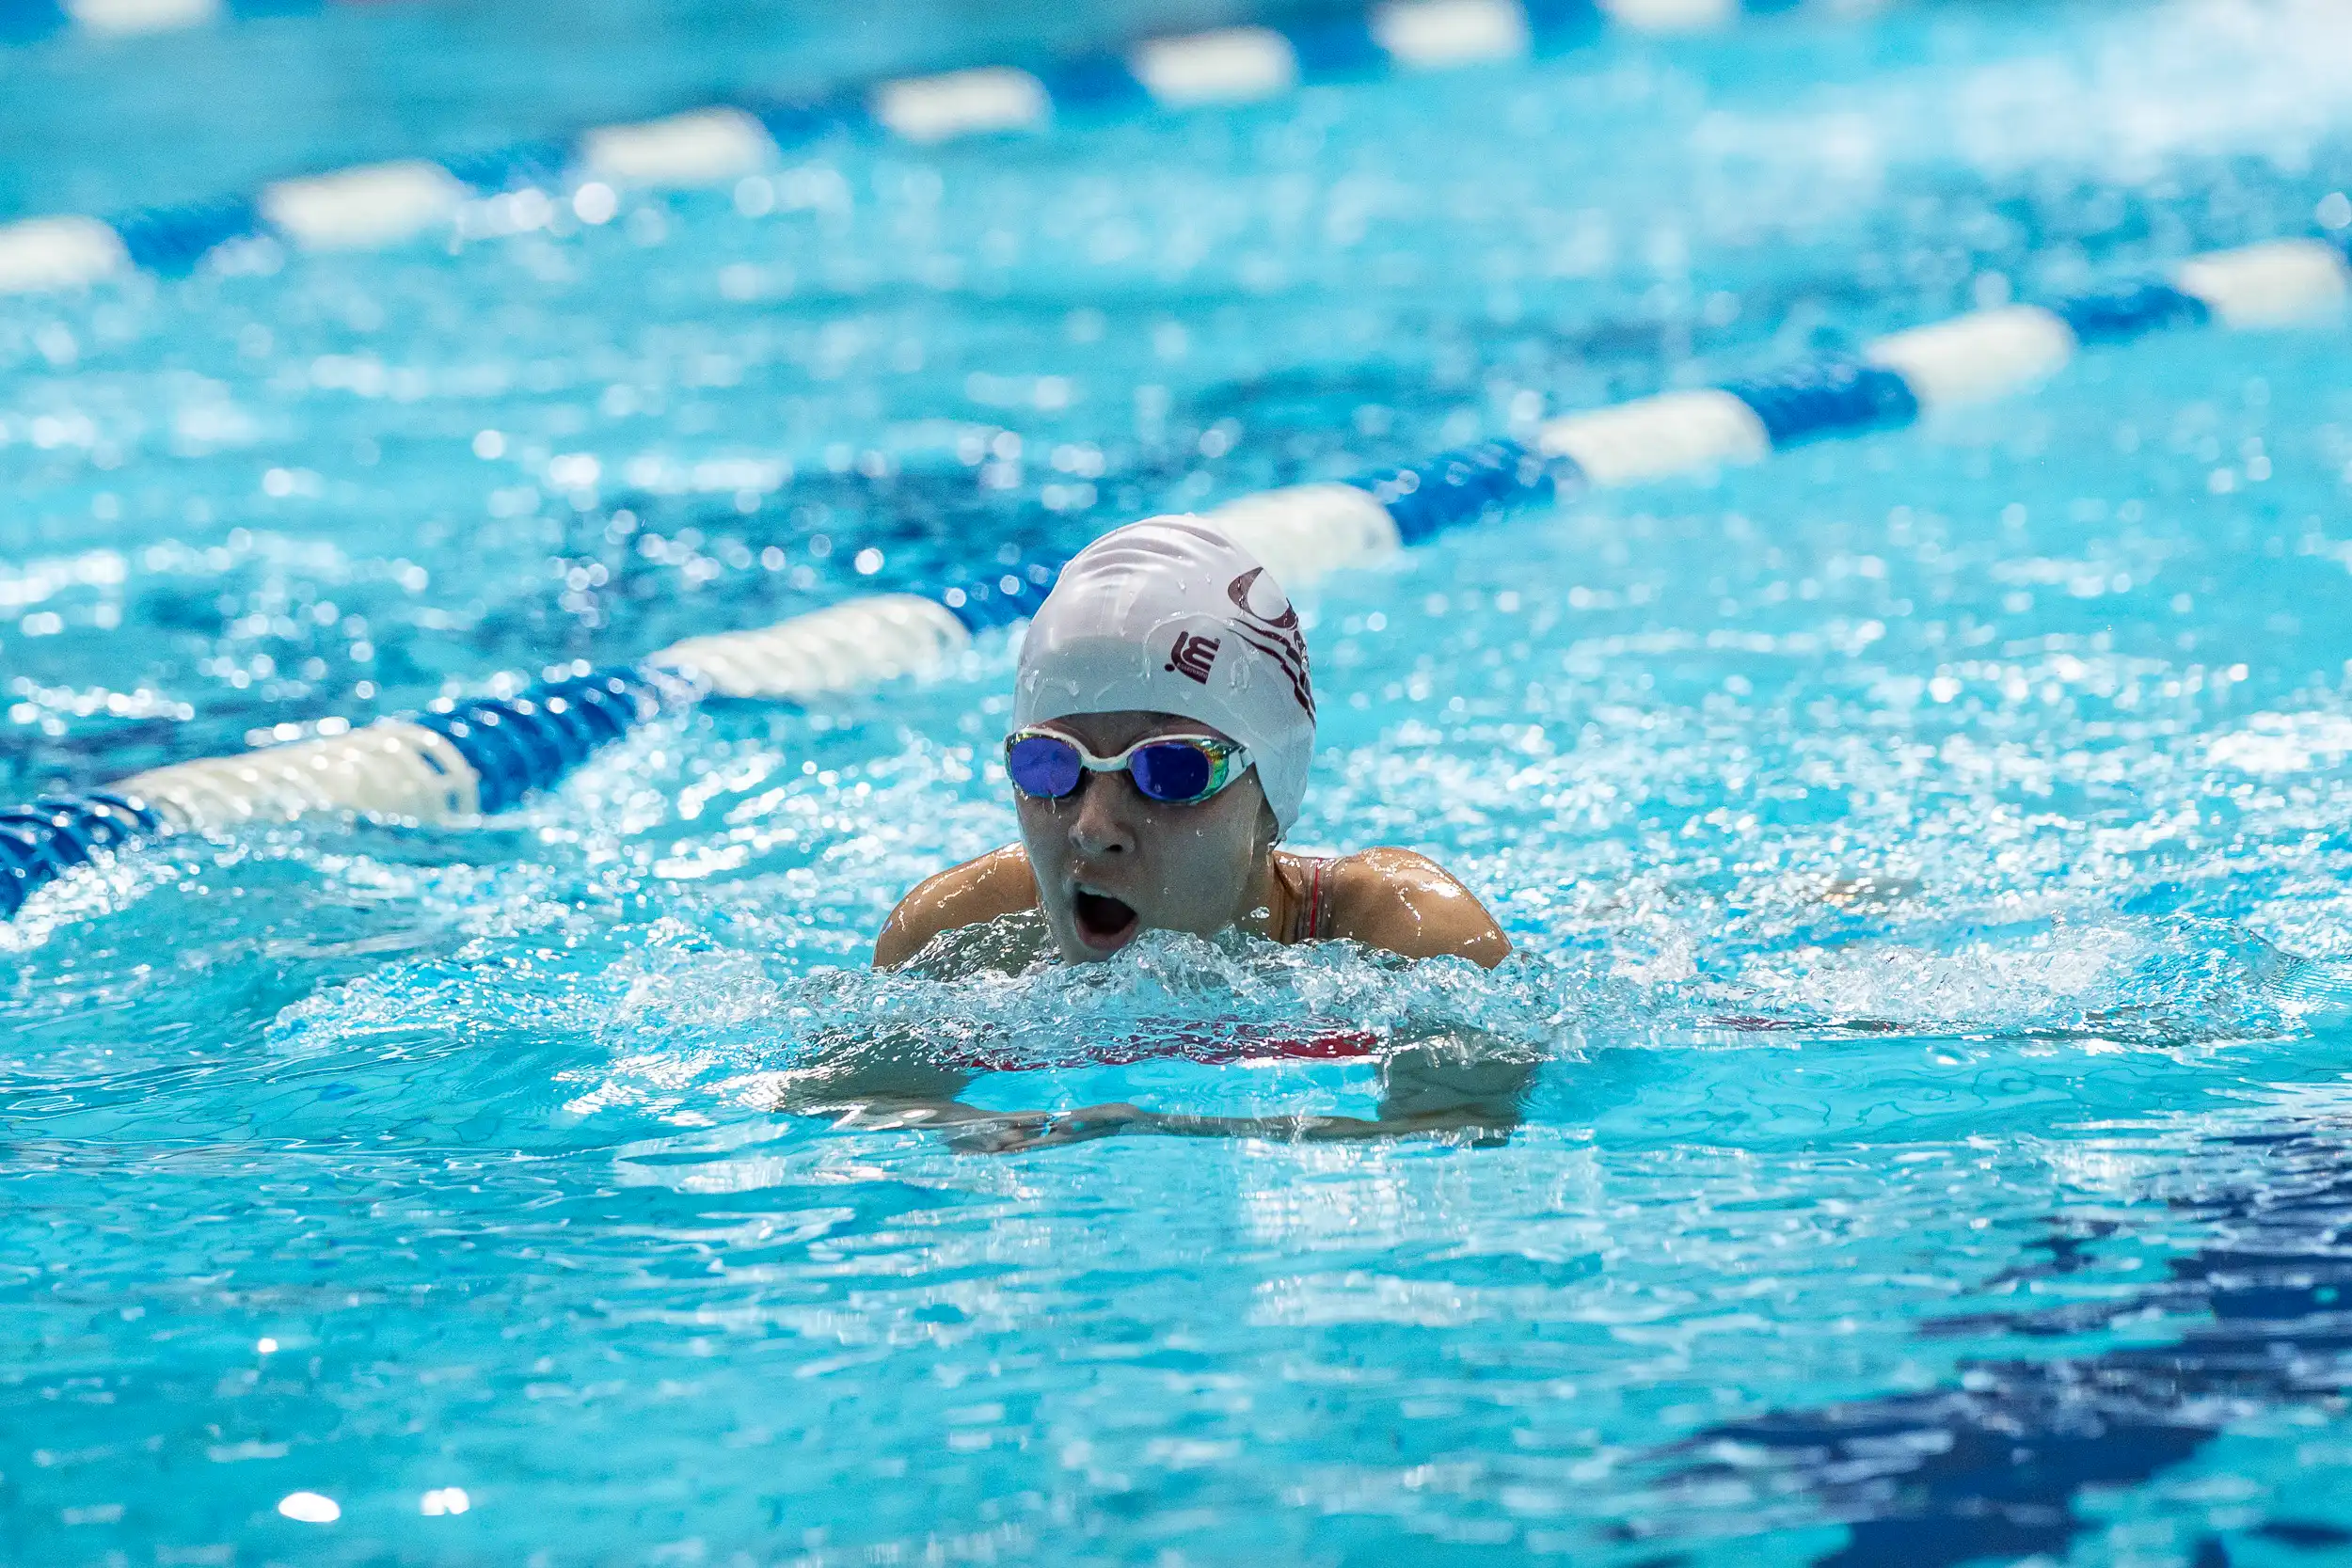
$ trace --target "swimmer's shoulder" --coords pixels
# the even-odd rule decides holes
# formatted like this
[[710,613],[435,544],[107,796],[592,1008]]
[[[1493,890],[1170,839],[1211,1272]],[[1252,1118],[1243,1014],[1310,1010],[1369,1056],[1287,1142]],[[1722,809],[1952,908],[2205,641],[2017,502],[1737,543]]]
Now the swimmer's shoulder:
[[1339,856],[1330,863],[1330,935],[1415,958],[1450,955],[1463,957],[1491,969],[1511,953],[1511,943],[1482,902],[1453,875],[1424,855],[1402,847],[1381,847]]
[[901,899],[876,939],[874,967],[896,968],[912,958],[941,932],[991,922],[1008,914],[1036,907],[1040,896],[1024,847],[1015,843],[928,878]]

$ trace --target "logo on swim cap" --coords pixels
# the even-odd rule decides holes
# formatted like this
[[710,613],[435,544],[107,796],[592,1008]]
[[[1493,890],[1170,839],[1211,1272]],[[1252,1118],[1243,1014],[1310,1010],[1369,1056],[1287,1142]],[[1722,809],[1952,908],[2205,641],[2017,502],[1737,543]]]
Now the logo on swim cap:
[[[1279,587],[1264,578],[1264,568],[1257,565],[1234,578],[1228,585],[1228,595],[1233,604],[1251,619],[1264,623],[1271,629],[1288,630],[1297,628],[1298,619],[1295,610],[1280,594]],[[1272,591],[1279,609],[1270,611],[1260,608],[1251,602],[1262,581]]]
[[1179,631],[1173,642],[1166,670],[1185,675],[1197,683],[1206,685],[1221,642],[1217,639]]
[[1265,571],[1260,565],[1233,578],[1228,585],[1228,596],[1241,614],[1235,629],[1246,642],[1275,660],[1290,682],[1294,695],[1311,723],[1316,712],[1311,691],[1305,641],[1295,609],[1282,598],[1279,613],[1268,614],[1250,604],[1252,593]]

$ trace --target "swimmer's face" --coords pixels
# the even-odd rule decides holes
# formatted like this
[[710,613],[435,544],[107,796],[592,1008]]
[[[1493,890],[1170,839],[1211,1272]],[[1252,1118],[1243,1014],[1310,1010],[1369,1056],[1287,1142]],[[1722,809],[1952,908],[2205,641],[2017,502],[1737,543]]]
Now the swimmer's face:
[[[1167,929],[1207,936],[1246,918],[1262,860],[1270,842],[1271,815],[1253,769],[1205,801],[1187,805],[1163,804],[1142,796],[1127,773],[1088,773],[1073,795],[1042,800],[1014,791],[1022,834],[1054,941],[1066,961],[1106,958],[1145,929]],[[1064,734],[1098,756],[1114,756],[1138,741],[1159,735],[1203,735],[1230,740],[1213,726],[1166,714],[1124,711],[1061,718],[1038,726]]]

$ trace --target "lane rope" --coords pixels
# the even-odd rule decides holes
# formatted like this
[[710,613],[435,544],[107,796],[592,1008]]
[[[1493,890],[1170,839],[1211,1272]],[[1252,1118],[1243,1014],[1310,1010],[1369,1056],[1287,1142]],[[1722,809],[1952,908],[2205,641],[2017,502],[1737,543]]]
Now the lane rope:
[[[1613,488],[1745,465],[1803,442],[1900,427],[1943,410],[2007,396],[2047,380],[2089,344],[2120,342],[2177,327],[2273,328],[2341,319],[2352,298],[2352,234],[2283,240],[2194,257],[2159,277],[2132,279],[2044,305],[2006,305],[1874,339],[1853,355],[1811,356],[1776,373],[1549,418],[1528,445],[1499,438],[1340,483],[1309,483],[1240,497],[1207,513],[1295,593],[1341,569],[1373,564],[1453,529]],[[1053,584],[1060,560],[1030,560],[933,590],[866,595],[766,627],[690,638],[630,666],[573,669],[508,698],[439,699],[421,713],[230,757],[172,764],[84,795],[46,798],[0,816],[0,919],[11,918],[36,891],[98,858],[175,832],[210,833],[329,810],[434,823],[501,814],[556,785],[601,748],[708,696],[806,703],[944,669],[981,634],[1025,620]]]
[[[449,230],[469,203],[532,190],[566,192],[583,221],[606,221],[617,208],[617,191],[723,186],[779,166],[787,152],[843,134],[930,146],[966,136],[1032,135],[1057,124],[1253,103],[1284,96],[1307,85],[1480,66],[1567,53],[1610,31],[1677,35],[1718,30],[1746,15],[1820,6],[1841,18],[1870,10],[1879,0],[1388,0],[1360,14],[1142,40],[1123,49],[1016,66],[988,66],[848,85],[815,99],[723,103],[466,156],[389,161],[281,181],[220,199],[146,208],[117,216],[45,215],[0,225],[0,293],[79,288],[135,271],[183,276],[223,245],[268,239],[300,251],[374,250]],[[47,16],[118,32],[192,24],[218,16],[325,8],[323,0],[0,0],[0,40]]]

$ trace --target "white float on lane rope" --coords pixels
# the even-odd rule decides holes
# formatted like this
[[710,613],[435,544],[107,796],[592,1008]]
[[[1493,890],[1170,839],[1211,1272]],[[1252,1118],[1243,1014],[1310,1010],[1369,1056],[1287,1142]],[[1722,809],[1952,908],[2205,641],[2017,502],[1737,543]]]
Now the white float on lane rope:
[[2285,325],[2320,319],[2342,310],[2352,293],[2352,267],[2335,245],[2312,239],[2291,239],[2208,254],[2183,263],[2173,271],[2173,286],[2205,303],[2218,321],[2233,328]]
[[177,30],[207,24],[219,19],[227,9],[224,0],[65,0],[61,8],[75,25],[95,33],[123,36]]
[[1387,508],[1371,494],[1353,485],[1333,483],[1300,485],[1243,497],[1222,504],[1206,517],[1259,560],[1285,588],[1300,588],[1340,568],[1371,564],[1396,554],[1402,546],[1397,526]]
[[586,178],[650,187],[688,187],[715,184],[761,170],[774,162],[778,149],[765,128],[751,113],[722,107],[692,111],[652,120],[598,127],[584,134],[580,143],[580,171]]
[[1164,106],[1179,107],[1254,102],[1293,90],[1301,75],[1295,49],[1283,35],[1264,27],[1241,26],[1149,40],[1137,46],[1129,57],[1130,69],[1153,98]]
[[97,219],[78,216],[56,216],[23,220],[0,226],[0,294],[79,287],[131,269],[132,261],[117,230]]
[[1613,22],[1635,31],[1673,34],[1704,32],[1726,25],[1737,19],[1741,9],[1740,0],[1597,0],[1600,9]]
[[397,243],[453,218],[466,199],[466,188],[442,166],[419,159],[355,167],[310,178],[282,181],[263,187],[258,198],[259,209],[269,223],[306,248],[316,250],[369,248]]
[[763,628],[689,639],[651,656],[645,663],[701,678],[715,693],[735,698],[798,701],[865,689],[898,677],[933,672],[972,642],[970,631],[945,605],[919,595],[892,594],[858,598]]
[[1034,129],[1048,120],[1052,105],[1043,83],[1026,71],[993,66],[882,83],[870,95],[869,105],[876,119],[897,135],[918,143],[934,143],[964,135]]
[[2078,346],[2073,329],[2055,313],[2039,306],[1998,307],[1877,339],[1865,346],[1863,358],[1899,372],[1909,386],[1923,414],[1940,408],[1992,400],[2042,382],[2069,363]]
[[1524,8],[1515,0],[1396,0],[1373,11],[1369,26],[1377,43],[1400,64],[1413,69],[1442,70],[1486,61],[1522,58],[1532,51],[1532,38]]
[[387,719],[340,736],[303,740],[238,755],[178,763],[135,775],[112,788],[143,800],[183,831],[212,832],[256,820],[290,820],[311,813],[347,811],[435,823],[472,816],[478,810],[477,777],[449,738],[412,723]]
[[1665,393],[1613,407],[1564,415],[1546,421],[1539,429],[1538,449],[1544,456],[1571,458],[1594,485],[1611,487],[1633,484],[1727,465],[1745,465],[1760,461],[1771,452],[1770,436],[1754,410],[1729,392],[1708,389]]

